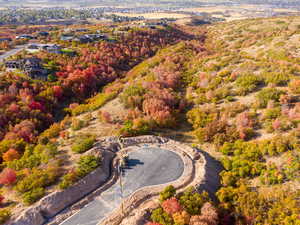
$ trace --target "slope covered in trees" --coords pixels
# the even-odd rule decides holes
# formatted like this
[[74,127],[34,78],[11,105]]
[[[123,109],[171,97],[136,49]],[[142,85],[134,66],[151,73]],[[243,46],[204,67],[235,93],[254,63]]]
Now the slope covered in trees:
[[[22,111],[21,115],[29,115],[23,118],[18,117],[9,123],[4,119],[3,139],[0,145],[3,160],[2,167],[7,167],[17,171],[17,180],[13,179],[13,174],[3,170],[12,183],[2,188],[2,196],[9,192],[9,185],[15,185],[16,197],[22,196],[24,203],[29,204],[43,195],[45,187],[59,182],[59,188],[67,188],[98,165],[101,160],[79,155],[89,149],[99,135],[121,134],[127,136],[132,136],[149,133],[167,136],[187,142],[208,152],[222,162],[224,169],[220,175],[222,186],[216,194],[218,201],[213,206],[206,197],[190,190],[184,193],[164,193],[160,207],[152,212],[149,224],[273,224],[298,224],[300,220],[299,183],[300,166],[299,137],[299,90],[300,81],[299,52],[300,18],[291,17],[287,18],[257,19],[210,25],[204,28],[181,27],[180,32],[175,30],[145,31],[135,31],[126,36],[120,36],[119,42],[113,43],[86,44],[75,47],[79,55],[72,58],[64,55],[57,56],[43,52],[37,55],[54,70],[54,81],[41,84],[13,74],[6,76],[2,85],[9,95],[3,98],[3,114]],[[40,132],[50,125],[52,113],[61,107],[66,101],[69,106],[67,110],[69,116],[59,123],[54,124],[39,136]],[[68,162],[74,161],[78,162],[58,172],[54,159],[59,156],[62,149],[70,155]],[[38,184],[28,185],[37,177],[43,177]],[[7,218],[7,211],[3,211],[1,218]],[[205,38],[200,38],[197,34],[205,34]],[[47,169],[40,170],[41,164]],[[60,143],[59,149],[54,143]],[[182,32],[191,33],[184,36]],[[32,115],[40,121],[33,120]]]
[[[181,41],[197,38],[175,27],[169,27],[155,30],[145,28],[129,30],[128,34],[115,37],[115,41],[98,41],[93,43],[83,44],[77,43],[75,47],[77,55],[54,54],[43,51],[35,53],[23,52],[13,58],[37,57],[42,60],[43,65],[50,73],[47,81],[35,80],[18,71],[0,73],[0,139],[1,187],[0,195],[5,209],[0,209],[0,219],[1,223],[8,217],[10,209],[18,203],[30,205],[52,190],[48,187],[58,183],[60,188],[66,188],[90,172],[101,164],[101,157],[80,156],[80,154],[88,150],[93,146],[95,139],[94,135],[85,134],[76,136],[77,140],[72,147],[72,152],[62,152],[59,143],[70,136],[67,130],[69,128],[74,132],[88,125],[88,116],[83,120],[72,119],[68,116],[62,121],[58,121],[64,116],[71,113],[77,108],[77,114],[83,111],[78,104],[101,91],[104,86],[116,80],[124,78],[126,72],[139,63],[155,54],[158,50]],[[101,100],[93,104],[94,109],[98,108],[111,98],[117,95],[119,91],[115,91],[107,95],[100,93]],[[73,157],[68,167],[73,167],[66,171],[64,158]],[[63,43],[66,47],[74,45],[74,41],[70,43]],[[54,33],[51,38],[56,39],[60,33]]]

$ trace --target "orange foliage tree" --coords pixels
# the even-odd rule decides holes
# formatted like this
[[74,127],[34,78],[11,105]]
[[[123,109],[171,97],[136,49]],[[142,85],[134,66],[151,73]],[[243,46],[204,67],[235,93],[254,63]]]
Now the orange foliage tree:
[[15,160],[20,158],[20,156],[18,152],[19,151],[17,151],[14,149],[9,149],[8,151],[3,154],[3,160],[6,161],[6,162]]

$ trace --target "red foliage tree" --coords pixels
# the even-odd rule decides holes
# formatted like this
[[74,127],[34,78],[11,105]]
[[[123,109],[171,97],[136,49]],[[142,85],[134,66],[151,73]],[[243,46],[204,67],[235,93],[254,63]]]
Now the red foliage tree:
[[164,211],[170,215],[174,214],[174,213],[182,211],[182,208],[178,201],[175,197],[173,197],[169,199],[164,201],[162,204],[162,209],[163,207]]
[[32,110],[36,110],[45,111],[45,107],[39,102],[35,101],[32,101],[29,105],[30,109]]
[[13,184],[16,180],[16,173],[13,169],[7,168],[5,168],[0,174],[0,184],[7,185]]
[[2,203],[4,199],[4,198],[1,194],[0,197],[0,204],[2,204]]
[[25,120],[20,123],[14,126],[10,132],[9,132],[5,135],[5,139],[18,139],[23,138],[26,142],[30,142],[33,141],[36,134],[35,133],[35,125],[32,121],[28,120]]
[[57,98],[61,98],[63,94],[63,88],[62,90],[61,86],[53,86],[54,97],[55,96]]

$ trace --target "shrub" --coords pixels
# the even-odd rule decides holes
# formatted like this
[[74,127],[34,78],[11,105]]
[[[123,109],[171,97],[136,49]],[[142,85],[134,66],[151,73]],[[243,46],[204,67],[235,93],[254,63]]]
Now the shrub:
[[76,131],[79,130],[85,126],[86,126],[87,123],[85,121],[75,118],[73,118],[72,121],[71,126],[72,130]]
[[11,216],[11,212],[9,210],[5,209],[0,209],[0,224],[4,224],[10,217]]
[[101,165],[101,158],[96,156],[91,155],[87,155],[85,156],[81,156],[77,164],[77,168],[75,169],[73,169],[63,176],[61,181],[58,186],[59,186],[60,189],[65,189],[69,187],[79,180],[81,178],[85,176],[94,170]]
[[33,191],[34,189],[43,188],[48,186],[54,183],[59,175],[59,174],[56,168],[49,168],[45,170],[35,169],[33,169],[30,174],[19,181],[15,187],[15,188],[19,193],[23,193]]
[[168,186],[161,192],[160,193],[160,202],[162,202],[166,200],[172,198],[170,197],[174,197],[176,193],[176,188],[175,190],[174,186],[170,185]]
[[258,85],[262,83],[262,79],[257,76],[253,74],[246,74],[237,78],[235,82],[236,82],[237,86],[240,88],[239,92],[244,95],[247,93],[252,92]]
[[96,156],[90,155],[86,155],[88,156],[81,156],[79,161],[78,163],[78,167],[76,171],[80,177],[82,177],[88,174],[94,170],[99,166],[100,166],[101,162],[101,158],[100,158]]
[[20,154],[14,149],[9,149],[8,151],[3,154],[3,160],[6,161],[6,162],[15,160],[20,158]]
[[1,195],[0,196],[0,205],[1,205],[5,198]]
[[271,88],[266,88],[262,90],[256,95],[256,96],[258,104],[259,107],[262,108],[266,107],[269,101],[272,100],[276,102],[278,102],[280,98],[281,95],[285,93],[286,92],[277,89]]
[[111,123],[112,121],[110,113],[106,111],[100,111],[99,110],[98,115],[100,122]]
[[71,171],[63,176],[61,182],[59,184],[59,188],[61,189],[65,189],[69,187],[75,183],[75,182],[79,180],[79,176],[77,172],[75,171],[77,170],[71,170]]
[[142,104],[144,98],[143,97],[146,92],[146,91],[142,86],[136,85],[134,86],[130,86],[126,88],[123,92],[120,97],[121,102],[128,108],[137,108],[135,107],[141,108]]
[[4,185],[8,185],[13,184],[16,180],[16,172],[12,169],[9,168],[5,168],[0,174],[0,184]]
[[39,188],[35,188],[29,191],[24,193],[22,196],[23,201],[26,205],[30,205],[37,201],[38,200],[45,195],[45,191],[43,187],[42,189],[41,187]]
[[40,142],[43,139],[48,139],[48,140],[52,138],[58,137],[59,135],[60,130],[61,132],[61,125],[57,123],[56,123],[52,125],[40,135],[39,140]]
[[300,79],[293,79],[295,80],[291,80],[289,84],[289,87],[292,92],[292,93],[296,94],[300,94]]
[[174,224],[178,225],[182,225],[189,224],[190,220],[190,216],[186,211],[183,211],[175,213],[173,215]]
[[117,96],[117,92],[112,92],[114,93],[100,93],[98,94],[94,97],[88,100],[88,103],[86,104],[77,105],[77,106],[67,111],[71,111],[71,114],[74,116],[79,115],[83,113],[96,110],[103,106],[103,105]]
[[274,108],[266,109],[264,113],[263,114],[263,119],[275,119],[281,115],[281,108],[279,107]]
[[239,139],[239,133],[236,127],[227,125],[228,124],[224,121],[219,120],[221,121],[214,121],[208,124],[203,128],[199,128],[194,132],[200,143],[209,142],[214,142],[214,144],[219,145],[223,144],[226,141],[234,141],[238,139]]
[[93,118],[92,113],[88,112],[83,118],[83,120],[84,120],[86,124],[90,124],[89,123]]
[[49,143],[47,145],[43,145],[39,144],[34,147],[33,153],[39,157],[42,163],[47,163],[52,159],[58,154],[57,146],[55,144]]
[[162,207],[166,213],[167,212],[170,216],[171,215],[175,213],[182,211],[182,207],[180,205],[178,201],[175,197],[173,197],[171,198],[166,200],[161,203]]
[[204,127],[209,123],[217,119],[218,115],[219,114],[215,111],[217,110],[206,108],[194,108],[187,113],[188,122],[192,124],[195,130],[196,129],[202,127]]
[[261,76],[263,76],[266,83],[269,84],[282,85],[286,85],[289,80],[289,76],[288,75],[281,72],[277,73],[279,72],[273,72],[269,73],[266,73]]
[[135,121],[129,120],[125,121],[125,122],[123,126],[119,131],[119,134],[123,136],[134,136],[146,134],[155,126],[152,121],[147,120],[140,118],[140,119],[133,120]]
[[34,148],[35,147],[27,145],[29,146],[26,146],[25,151],[23,155],[20,159],[11,161],[6,163],[7,167],[11,168],[18,171],[27,168],[33,168],[39,166],[41,162],[41,158],[40,155],[36,154],[34,154]]
[[179,198],[180,205],[191,215],[194,215],[199,214],[201,209],[205,202],[209,201],[208,193],[204,192],[200,194],[197,192],[191,187],[192,188],[188,188]]
[[71,148],[73,152],[78,153],[83,153],[87,151],[92,148],[96,140],[94,136],[82,136],[84,137],[79,137],[72,146]]
[[173,225],[174,222],[173,221],[172,217],[167,214],[162,208],[158,208],[154,210],[153,209],[151,216],[151,220],[157,223],[164,225]]

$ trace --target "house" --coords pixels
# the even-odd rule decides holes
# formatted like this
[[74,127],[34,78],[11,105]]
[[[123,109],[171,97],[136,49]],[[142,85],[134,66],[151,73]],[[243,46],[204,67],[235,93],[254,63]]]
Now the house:
[[61,48],[62,50],[61,46],[54,44],[37,44],[33,43],[29,45],[28,45],[26,49],[28,51],[32,53],[42,50],[44,50],[50,53],[60,54],[61,52]]
[[82,36],[77,36],[79,37],[74,38],[74,41],[82,43],[88,43],[93,41],[93,40],[85,35],[80,35]]
[[17,38],[15,39],[34,39],[36,38],[31,35],[23,34],[15,37]]
[[40,46],[37,44],[31,44],[29,45],[28,45],[26,49],[27,51],[32,53],[36,52],[40,50]]
[[107,38],[105,35],[101,34],[86,34],[85,36],[90,39],[94,41],[102,40],[106,40]]
[[63,34],[62,36],[61,34],[60,40],[63,41],[73,41],[74,37],[73,35],[69,34]]
[[88,32],[88,29],[84,28],[79,28],[75,29],[75,32]]
[[49,36],[49,33],[45,31],[42,31],[37,34],[39,36],[45,37]]
[[61,53],[62,47],[58,45],[54,44],[52,45],[46,45],[42,46],[42,49],[50,53],[59,54]]
[[10,38],[0,38],[0,43],[3,42],[11,42],[13,40]]
[[18,69],[22,71],[32,78],[33,79],[47,80],[47,71],[42,67],[41,63],[41,59],[34,57],[30,58],[27,58],[19,60],[9,61],[5,62],[5,64],[6,68],[11,70],[16,69]]

